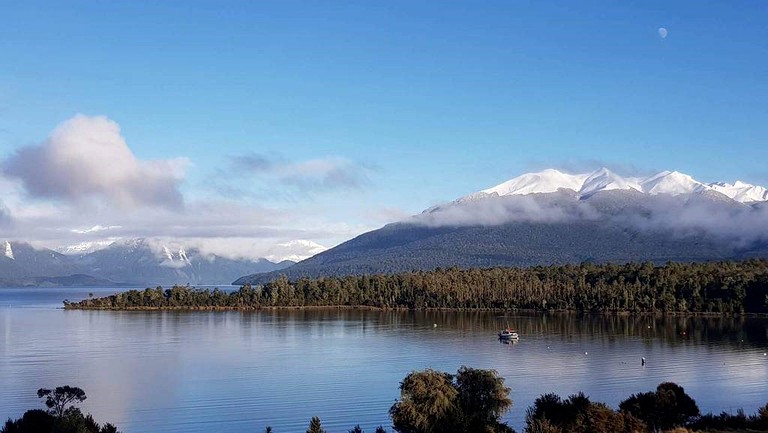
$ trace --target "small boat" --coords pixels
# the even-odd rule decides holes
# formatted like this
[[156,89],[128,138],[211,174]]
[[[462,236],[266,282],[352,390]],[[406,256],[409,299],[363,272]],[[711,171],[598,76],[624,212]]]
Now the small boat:
[[507,329],[502,330],[498,335],[500,339],[509,340],[515,340],[519,339],[519,336],[517,332],[510,328],[505,328]]

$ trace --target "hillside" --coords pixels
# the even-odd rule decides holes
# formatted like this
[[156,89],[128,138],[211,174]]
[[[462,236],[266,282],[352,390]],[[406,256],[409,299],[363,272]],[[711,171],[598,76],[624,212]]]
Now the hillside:
[[755,201],[766,197],[764,188],[743,184],[704,184],[680,173],[666,172],[646,178],[622,178],[603,169],[591,174],[571,176],[549,170],[541,173],[525,175],[489,189],[460,198],[453,202],[431,208],[409,219],[366,233],[286,269],[266,274],[250,275],[237,279],[233,284],[262,283],[284,274],[290,278],[380,273],[384,274],[456,266],[461,267],[524,266],[593,262],[597,263],[649,261],[659,264],[669,261],[692,262],[768,256],[768,206],[765,201]]

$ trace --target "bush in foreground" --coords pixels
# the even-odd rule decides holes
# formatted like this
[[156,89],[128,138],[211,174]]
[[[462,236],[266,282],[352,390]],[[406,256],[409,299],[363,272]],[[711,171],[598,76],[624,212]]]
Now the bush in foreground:
[[84,414],[74,404],[82,402],[87,398],[84,391],[80,388],[68,386],[63,386],[52,389],[39,389],[37,393],[39,398],[46,398],[45,403],[49,410],[34,409],[25,412],[23,416],[16,420],[8,419],[0,431],[0,433],[119,433],[116,427],[109,423],[102,425],[98,424],[90,414]]
[[391,408],[390,413],[394,428],[399,433],[509,433],[514,431],[506,424],[499,421],[501,416],[512,407],[512,400],[508,397],[510,389],[504,386],[504,380],[493,370],[481,370],[462,366],[455,375],[428,369],[424,371],[411,373],[400,383],[401,397]]

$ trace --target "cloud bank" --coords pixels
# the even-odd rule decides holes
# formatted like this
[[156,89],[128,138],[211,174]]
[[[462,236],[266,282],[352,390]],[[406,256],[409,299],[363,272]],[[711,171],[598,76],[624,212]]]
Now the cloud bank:
[[60,200],[81,205],[88,202],[107,203],[125,209],[148,207],[179,208],[183,206],[183,197],[178,189],[189,161],[184,158],[153,161],[140,160],[133,154],[121,134],[117,123],[103,116],[77,115],[58,126],[43,143],[21,148],[1,163],[4,176],[20,180],[26,192],[32,197]]
[[650,196],[628,192],[615,192],[599,193],[585,200],[578,200],[575,196],[560,192],[556,193],[500,197],[488,196],[437,206],[405,221],[433,227],[492,226],[515,223],[531,223],[554,224],[582,221],[596,221],[642,231],[663,231],[675,236],[709,236],[729,241],[739,247],[747,247],[752,244],[768,242],[768,202],[746,205],[728,199],[724,196],[709,197],[697,195],[670,196],[666,195]]

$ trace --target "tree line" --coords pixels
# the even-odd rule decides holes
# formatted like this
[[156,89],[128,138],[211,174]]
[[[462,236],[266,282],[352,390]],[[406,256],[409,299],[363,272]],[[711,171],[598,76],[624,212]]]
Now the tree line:
[[363,306],[381,308],[427,309],[440,308],[468,310],[479,309],[594,312],[605,313],[616,312],[717,313],[721,314],[768,313],[768,259],[699,263],[668,263],[660,267],[650,263],[557,265],[520,268],[461,269],[455,267],[387,275],[380,274],[313,278],[301,278],[291,281],[284,276],[259,286],[245,285],[233,292],[177,286],[165,290],[161,287],[129,291],[105,297],[73,302],[65,301],[65,308],[80,309],[174,309],[179,308],[202,309],[255,309],[269,307],[340,306]]
[[[741,409],[735,414],[701,415],[695,400],[686,393],[683,387],[671,382],[664,382],[653,391],[633,394],[619,404],[618,411],[603,403],[595,402],[581,392],[564,399],[555,394],[542,394],[526,412],[524,433],[636,433],[669,432],[674,433],[732,431],[736,429],[768,433],[768,403],[754,414],[747,416]],[[389,413],[394,431],[398,433],[515,433],[513,429],[501,419],[512,407],[510,390],[495,370],[476,369],[463,366],[455,374],[429,369],[409,373],[400,384],[400,398],[391,406]],[[98,425],[90,415],[85,415],[74,405],[85,400],[85,393],[78,387],[64,386],[54,390],[40,389],[37,396],[46,398],[47,411],[37,409],[28,411],[17,420],[8,419],[0,433],[119,433],[113,424]],[[327,433],[318,417],[312,417],[306,433]],[[358,424],[348,433],[365,433]],[[388,433],[384,426],[379,426],[374,433]],[[273,429],[268,425],[264,433],[273,433]]]

